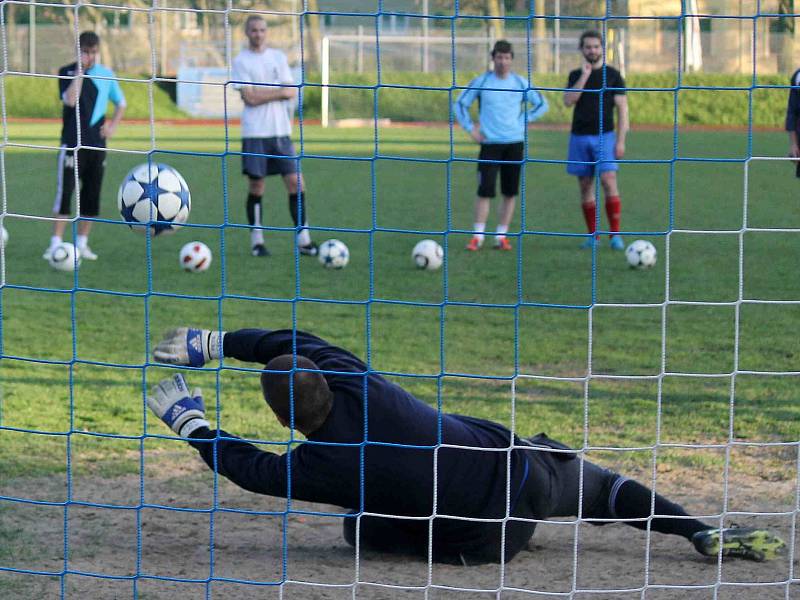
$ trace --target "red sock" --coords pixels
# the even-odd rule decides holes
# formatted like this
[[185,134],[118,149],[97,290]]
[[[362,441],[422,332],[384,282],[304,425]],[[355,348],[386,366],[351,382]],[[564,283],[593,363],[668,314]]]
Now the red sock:
[[610,196],[606,198],[605,206],[611,232],[620,232],[621,208],[621,201],[619,196]]
[[594,233],[596,229],[596,204],[593,202],[589,203],[587,202],[582,203],[582,208],[587,227],[589,233]]

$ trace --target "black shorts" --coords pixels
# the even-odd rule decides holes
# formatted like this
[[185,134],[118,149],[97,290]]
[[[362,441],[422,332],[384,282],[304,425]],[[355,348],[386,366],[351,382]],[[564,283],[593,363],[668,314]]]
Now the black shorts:
[[[102,150],[88,149],[79,149],[77,153],[78,178],[80,182],[80,209],[78,213],[82,216],[95,217],[99,215],[100,196],[105,164],[106,152]],[[71,214],[71,200],[75,185],[75,150],[62,146],[58,154],[57,177],[57,186],[53,209],[53,214],[66,215]]]
[[242,138],[242,173],[251,178],[260,179],[266,176],[275,175],[287,175],[297,173],[298,169],[298,162],[293,144],[289,136],[260,138]]
[[478,162],[478,185],[477,196],[484,198],[494,198],[496,194],[495,190],[498,169],[500,172],[501,192],[506,198],[518,195],[522,160],[524,156],[524,142],[515,143],[481,144],[479,156],[479,161],[505,161],[503,162]]

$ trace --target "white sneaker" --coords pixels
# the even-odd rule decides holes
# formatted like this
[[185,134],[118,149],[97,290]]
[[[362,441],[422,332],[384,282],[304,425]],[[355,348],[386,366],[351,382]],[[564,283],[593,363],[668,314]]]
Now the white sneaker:
[[98,256],[94,253],[92,251],[88,246],[79,247],[78,249],[80,259],[94,261],[98,259]]

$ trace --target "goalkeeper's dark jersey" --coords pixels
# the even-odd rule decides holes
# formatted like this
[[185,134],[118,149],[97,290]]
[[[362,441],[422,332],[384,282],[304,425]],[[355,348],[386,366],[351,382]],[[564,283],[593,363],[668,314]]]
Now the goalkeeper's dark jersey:
[[[352,510],[362,510],[392,515],[431,516],[436,489],[437,514],[466,517],[501,518],[506,514],[507,493],[513,506],[527,473],[527,462],[519,450],[509,451],[512,442],[519,443],[507,428],[489,421],[452,414],[442,414],[378,374],[368,372],[366,365],[352,354],[310,334],[288,330],[272,331],[247,329],[225,334],[223,356],[265,364],[278,355],[296,353],[314,361],[322,371],[335,398],[330,414],[321,427],[308,436],[309,441],[282,455],[266,452],[231,435],[202,428],[192,434],[192,443],[213,470],[215,445],[217,472],[251,492],[337,505]],[[445,534],[448,544],[476,543],[469,521],[448,520],[438,532]],[[433,449],[440,443],[470,448],[439,447],[438,452]],[[213,443],[198,441],[216,439]]]
[[794,131],[800,133],[800,68],[791,77],[790,82],[791,88],[789,94],[785,124],[785,131]]

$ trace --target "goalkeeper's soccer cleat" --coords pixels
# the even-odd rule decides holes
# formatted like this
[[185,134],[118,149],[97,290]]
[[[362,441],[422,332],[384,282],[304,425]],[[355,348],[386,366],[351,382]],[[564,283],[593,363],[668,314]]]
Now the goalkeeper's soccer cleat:
[[624,242],[622,236],[617,234],[611,236],[610,241],[610,249],[617,251],[621,251],[625,249]]
[[717,556],[722,545],[722,555],[758,561],[772,560],[782,553],[786,545],[783,540],[766,530],[753,528],[744,528],[735,526],[729,528],[704,530],[693,534],[692,542],[697,551],[706,556]]
[[252,247],[251,254],[256,257],[265,257],[271,255],[267,249],[264,244],[257,244]]
[[505,251],[512,251],[512,246],[506,237],[501,237],[496,239],[494,246],[495,249]]
[[98,256],[88,246],[78,247],[78,250],[80,258],[83,259],[92,261],[97,260]]
[[302,246],[298,245],[298,250],[301,255],[312,256],[318,256],[318,246],[315,242],[310,242],[309,244]]
[[480,250],[482,244],[482,240],[476,236],[473,236],[468,244],[466,245],[465,249],[469,251],[474,252]]

